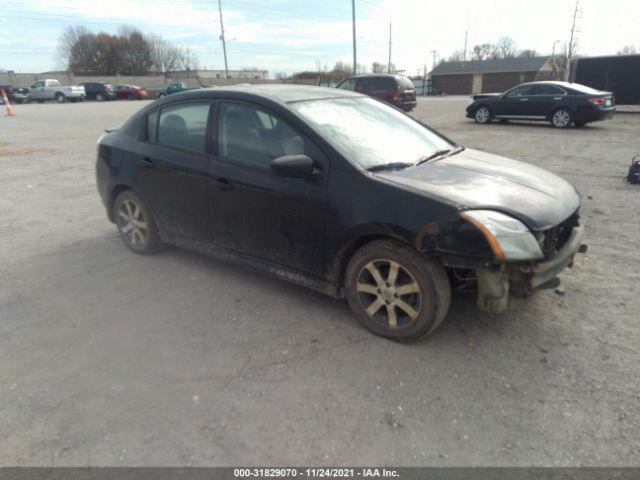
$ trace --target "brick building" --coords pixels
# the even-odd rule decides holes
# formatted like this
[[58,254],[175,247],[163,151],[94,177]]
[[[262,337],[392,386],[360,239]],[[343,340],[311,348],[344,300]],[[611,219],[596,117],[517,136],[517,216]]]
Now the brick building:
[[533,57],[531,58],[512,58],[477,61],[455,62],[443,62],[430,72],[433,92],[437,94],[468,94],[501,92],[521,83],[540,80],[558,79],[558,68],[552,57]]

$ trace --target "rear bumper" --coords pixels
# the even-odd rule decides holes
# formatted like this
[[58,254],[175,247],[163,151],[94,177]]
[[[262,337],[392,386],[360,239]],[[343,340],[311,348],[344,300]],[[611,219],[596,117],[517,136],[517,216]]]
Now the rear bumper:
[[595,108],[585,109],[581,109],[576,112],[574,116],[574,121],[583,122],[590,122],[606,120],[611,118],[615,115],[616,107],[613,107],[597,109]]

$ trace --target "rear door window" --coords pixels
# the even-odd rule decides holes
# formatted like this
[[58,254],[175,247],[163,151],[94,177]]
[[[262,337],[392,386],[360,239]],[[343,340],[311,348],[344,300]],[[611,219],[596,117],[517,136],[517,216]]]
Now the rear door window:
[[534,85],[531,91],[531,95],[565,95],[566,93],[565,91],[553,85]]
[[394,91],[397,89],[396,82],[395,78],[385,77],[379,77],[375,80],[377,85],[376,88],[378,90],[390,91]]
[[210,103],[192,103],[168,107],[149,113],[147,120],[147,141],[169,147],[177,148],[197,153],[204,154],[206,150],[207,125],[210,107]]
[[362,78],[357,81],[357,85],[356,90],[359,92],[364,93],[368,93],[375,89],[375,78]]

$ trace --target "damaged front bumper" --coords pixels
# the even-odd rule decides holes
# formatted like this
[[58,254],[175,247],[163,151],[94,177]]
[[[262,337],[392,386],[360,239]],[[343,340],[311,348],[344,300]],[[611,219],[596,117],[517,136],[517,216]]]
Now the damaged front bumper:
[[520,296],[526,296],[531,292],[548,284],[564,269],[572,266],[575,254],[586,251],[586,246],[582,242],[584,235],[584,227],[579,225],[573,227],[570,237],[558,252],[550,258],[542,262],[523,265],[506,263],[492,268],[484,267],[476,269],[476,274],[478,286],[478,305],[479,309],[495,314],[504,313],[508,306],[509,291],[516,293]]

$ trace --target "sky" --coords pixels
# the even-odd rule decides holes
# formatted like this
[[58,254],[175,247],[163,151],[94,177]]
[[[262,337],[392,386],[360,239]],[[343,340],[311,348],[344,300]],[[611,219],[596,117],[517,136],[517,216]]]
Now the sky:
[[[569,39],[575,0],[538,0],[531,2],[516,0],[494,0],[490,2],[455,0],[432,2],[425,0],[356,0],[356,38],[358,62],[370,68],[373,61],[387,63],[389,53],[389,22],[392,28],[391,58],[396,67],[411,75],[431,69],[436,50],[436,61],[464,48],[465,32],[468,32],[468,49],[480,43],[495,43],[502,35],[511,37],[519,49],[534,49],[543,54],[551,54],[554,44],[557,52]],[[7,4],[0,17],[0,68],[29,73],[60,69],[56,48],[61,32],[68,26],[82,25],[94,32],[116,33],[122,24],[132,25],[147,33],[158,33],[175,44],[191,48],[198,54],[201,68],[224,69],[217,0],[109,0],[105,2],[86,0],[24,0]],[[317,64],[331,68],[337,60],[353,64],[351,0],[222,0],[229,69],[252,67],[268,70],[271,78],[281,72],[289,74],[304,70],[317,70]],[[577,24],[578,53],[589,56],[614,54],[626,45],[632,45],[640,52],[640,37],[637,24],[640,19],[640,3],[636,0],[580,0]]]

